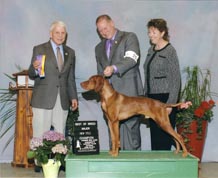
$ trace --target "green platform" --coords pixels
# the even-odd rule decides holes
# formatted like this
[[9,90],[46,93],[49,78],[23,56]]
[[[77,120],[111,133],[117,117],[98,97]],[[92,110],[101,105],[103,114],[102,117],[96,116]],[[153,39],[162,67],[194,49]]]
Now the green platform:
[[98,155],[67,155],[66,160],[66,178],[198,178],[198,160],[195,156],[189,155],[185,158],[182,157],[182,153],[176,154],[170,151],[121,151],[118,157],[115,158],[110,156],[107,151],[103,151]]

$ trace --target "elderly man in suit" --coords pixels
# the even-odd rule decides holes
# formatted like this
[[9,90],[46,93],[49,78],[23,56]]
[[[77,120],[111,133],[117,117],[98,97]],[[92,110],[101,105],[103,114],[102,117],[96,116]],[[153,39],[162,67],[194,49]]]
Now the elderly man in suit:
[[69,47],[64,44],[67,35],[66,26],[64,22],[60,21],[56,21],[51,24],[50,30],[50,40],[47,42],[34,47],[33,52],[31,63],[29,69],[29,77],[35,81],[35,85],[34,85],[31,103],[33,114],[32,127],[33,125],[33,137],[41,137],[45,131],[49,130],[52,125],[56,131],[64,134],[65,130],[65,126],[69,108],[71,106],[73,110],[77,109],[78,105],[76,84],[75,81],[75,51]]
[[[98,73],[107,77],[109,81],[115,90],[123,94],[130,96],[136,96],[143,95],[143,87],[139,69],[139,64],[140,54],[139,43],[137,37],[134,33],[121,31],[116,28],[113,21],[110,16],[106,15],[100,15],[96,20],[97,30],[101,37],[101,42],[95,47],[95,51],[97,64],[97,69]],[[121,149],[126,150],[137,150],[141,149],[140,122],[138,116],[135,116],[125,121],[120,124],[120,145]]]

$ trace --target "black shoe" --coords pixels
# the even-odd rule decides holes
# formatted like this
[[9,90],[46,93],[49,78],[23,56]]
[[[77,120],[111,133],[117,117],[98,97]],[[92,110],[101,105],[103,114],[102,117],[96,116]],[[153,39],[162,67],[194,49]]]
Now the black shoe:
[[35,166],[34,171],[37,172],[41,172],[42,168],[43,167],[37,166]]
[[60,166],[60,169],[58,170],[63,171],[65,172],[65,166]]

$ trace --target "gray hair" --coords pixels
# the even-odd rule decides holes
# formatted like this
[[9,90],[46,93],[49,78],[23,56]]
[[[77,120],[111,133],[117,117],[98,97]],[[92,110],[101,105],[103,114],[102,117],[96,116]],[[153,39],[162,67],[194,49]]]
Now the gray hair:
[[66,26],[66,24],[62,21],[55,21],[51,24],[50,28],[50,32],[52,32],[56,26],[60,26],[64,28],[67,33]]

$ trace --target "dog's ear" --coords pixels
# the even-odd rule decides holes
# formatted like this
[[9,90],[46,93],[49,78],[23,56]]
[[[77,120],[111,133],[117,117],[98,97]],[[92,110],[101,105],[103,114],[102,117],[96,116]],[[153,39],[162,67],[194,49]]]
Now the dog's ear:
[[103,88],[104,82],[105,79],[101,76],[97,76],[96,78],[95,76],[95,90],[94,88],[95,92],[98,92]]

